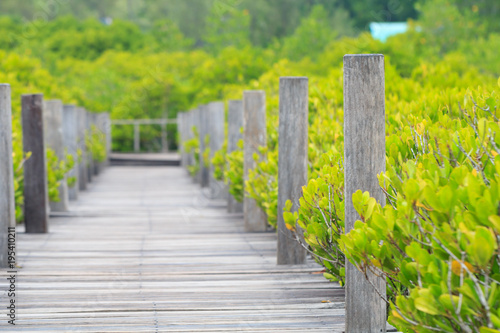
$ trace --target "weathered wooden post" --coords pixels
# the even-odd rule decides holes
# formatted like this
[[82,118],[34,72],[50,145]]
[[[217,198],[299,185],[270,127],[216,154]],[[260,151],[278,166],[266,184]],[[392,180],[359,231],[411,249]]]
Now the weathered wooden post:
[[48,213],[49,209],[47,180],[46,163],[46,153],[44,141],[43,108],[43,94],[22,95],[22,117],[23,139],[23,147],[24,153],[31,152],[31,156],[24,164],[24,204],[25,228],[27,233],[44,233],[48,232]]
[[[49,100],[44,102],[43,116],[44,132],[44,139],[47,148],[53,150],[58,159],[62,161],[66,161],[66,148],[64,143],[63,130],[63,103],[59,100]],[[49,201],[51,211],[56,212],[67,212],[69,203],[67,180],[65,175],[64,178],[61,182],[58,188],[59,196],[59,201]]]
[[0,184],[3,184],[0,188],[0,268],[8,267],[8,237],[9,231],[15,230],[15,207],[13,163],[12,152],[12,126],[11,103],[11,92],[10,85],[6,84],[0,84]]
[[[213,102],[208,104],[209,130],[210,140],[209,144],[210,152],[209,159],[211,160],[216,152],[222,148],[225,140],[225,107],[224,102]],[[214,176],[214,167],[210,161],[209,174],[210,195],[212,199],[225,199],[227,196],[227,188],[223,181],[217,181]]]
[[[385,197],[379,185],[377,175],[385,170],[385,91],[384,56],[377,54],[369,55],[344,55],[344,145],[345,188],[345,233],[349,232],[354,226],[355,221],[360,218],[353,205],[352,196],[357,190],[368,191],[380,204],[385,205]],[[366,278],[365,274],[356,269],[353,265],[347,262],[346,267],[346,333],[375,332],[386,332],[386,304],[379,295],[385,295],[386,291],[385,280],[372,274],[367,274],[370,281],[378,289],[378,293]]]
[[[244,91],[243,97],[244,121],[244,180],[247,181],[250,170],[255,168],[256,164],[253,158],[253,154],[260,154],[258,147],[266,146],[267,142],[266,115],[266,99],[264,91]],[[244,215],[245,231],[254,232],[266,231],[267,227],[267,217],[263,210],[259,207],[254,199],[245,196],[244,201]]]
[[[228,134],[227,153],[229,154],[234,151],[238,149],[237,145],[239,140],[243,139],[242,129],[243,125],[243,102],[240,100],[230,100],[228,103]],[[243,203],[237,202],[232,195],[228,193],[228,213],[243,213]]]
[[77,114],[77,118],[78,132],[77,136],[78,142],[78,147],[80,154],[78,161],[78,170],[79,186],[79,190],[82,191],[87,189],[88,178],[87,165],[87,152],[85,139],[86,129],[86,118],[87,114],[84,108],[78,107],[76,108]]
[[308,162],[308,77],[281,77],[279,89],[279,144],[278,177],[278,238],[277,261],[278,265],[287,264],[304,264],[306,259],[306,251],[295,239],[291,231],[287,229],[283,217],[283,210],[288,199],[293,203],[292,210],[297,212],[302,191],[302,186],[307,185],[308,170],[307,166]]
[[68,172],[68,177],[74,178],[75,180],[72,186],[68,186],[68,196],[69,200],[73,201],[78,199],[78,189],[79,185],[78,174],[78,153],[77,155],[78,147],[78,132],[77,111],[75,105],[63,105],[63,133],[64,145],[67,149],[67,153],[74,157],[73,158],[75,164],[73,168]]
[[210,148],[206,143],[207,136],[209,136],[209,120],[208,105],[200,105],[198,109],[199,109],[199,124],[198,128],[199,132],[199,142],[200,150],[199,154],[200,168],[199,174],[200,184],[202,188],[208,187],[209,183],[209,170],[205,162],[204,156],[205,154],[205,150]]

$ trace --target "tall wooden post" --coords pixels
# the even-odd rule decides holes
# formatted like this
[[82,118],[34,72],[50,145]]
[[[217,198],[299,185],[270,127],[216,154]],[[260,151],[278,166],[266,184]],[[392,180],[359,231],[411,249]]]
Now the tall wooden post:
[[[260,154],[258,148],[267,144],[266,115],[266,100],[264,91],[244,91],[243,97],[244,121],[244,180],[247,181],[250,170],[255,168],[256,164],[253,158],[253,154]],[[259,207],[254,199],[245,196],[244,201],[244,213],[245,231],[252,232],[258,232],[267,230],[267,217],[263,210]]]
[[[345,192],[345,233],[349,232],[354,226],[355,221],[360,218],[353,205],[352,196],[357,190],[368,191],[380,204],[385,205],[385,197],[379,185],[377,175],[385,170],[385,90],[384,55],[344,55],[344,136]],[[365,277],[363,273],[359,271],[351,264],[346,262],[346,333],[377,333],[386,331],[386,304]],[[368,273],[368,277],[380,294],[385,295],[386,291],[385,280]]]
[[[66,147],[64,143],[63,130],[63,103],[59,100],[49,100],[44,102],[44,109],[43,113],[44,119],[44,138],[46,147],[52,149],[59,160],[64,162],[66,159]],[[69,203],[67,180],[66,175],[64,178],[61,182],[58,188],[59,196],[59,201],[50,201],[50,209],[54,212],[67,212]]]
[[77,114],[77,121],[78,131],[77,135],[79,154],[78,162],[78,166],[79,190],[82,191],[87,189],[88,178],[87,165],[87,151],[85,139],[86,130],[86,126],[87,120],[86,121],[87,114],[84,108],[78,107],[76,108]]
[[11,102],[11,92],[10,85],[6,84],[0,84],[0,184],[3,184],[0,188],[0,268],[8,267],[8,238],[9,228],[15,229],[15,207],[13,163],[12,152],[12,125]]
[[[242,100],[230,100],[228,103],[228,134],[227,153],[229,154],[238,149],[237,145],[239,140],[243,139],[242,129],[243,125],[243,104]],[[243,203],[237,202],[233,196],[228,193],[228,213],[243,213]]]
[[22,116],[23,138],[23,148],[25,153],[31,152],[31,156],[24,164],[24,204],[25,226],[27,233],[44,233],[48,232],[48,194],[46,164],[46,154],[44,141],[43,110],[43,94],[22,95]]
[[63,133],[64,145],[67,149],[67,153],[74,157],[73,158],[75,165],[68,173],[68,177],[71,177],[75,179],[74,185],[68,187],[68,196],[69,200],[73,201],[78,199],[78,189],[79,185],[78,174],[78,156],[77,152],[78,148],[78,127],[76,107],[73,105],[63,105]]
[[[209,128],[210,141],[209,144],[210,152],[209,159],[211,160],[216,152],[222,148],[225,140],[225,106],[223,102],[213,102],[208,104]],[[225,199],[227,194],[227,188],[223,181],[217,181],[214,177],[214,167],[210,161],[209,176],[209,185],[211,198],[216,199]]]
[[277,261],[278,265],[287,264],[304,264],[306,259],[306,251],[295,239],[291,231],[287,229],[283,217],[283,210],[288,199],[293,203],[292,210],[297,212],[302,191],[302,186],[307,185],[308,170],[307,166],[308,162],[308,77],[280,77],[279,100],[279,139],[278,182],[278,238]]

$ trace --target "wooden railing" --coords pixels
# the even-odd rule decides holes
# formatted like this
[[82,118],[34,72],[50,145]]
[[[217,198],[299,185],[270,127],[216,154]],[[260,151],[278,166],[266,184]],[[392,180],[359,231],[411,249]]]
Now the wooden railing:
[[134,125],[134,152],[140,152],[141,148],[140,143],[140,125],[161,125],[161,142],[162,152],[168,152],[168,133],[167,124],[177,124],[177,119],[167,119],[163,118],[161,119],[138,119],[116,120],[112,120],[111,125]]
[[[345,194],[345,231],[350,232],[359,216],[352,204],[352,194],[358,190],[367,191],[381,203],[386,203],[376,176],[385,170],[385,110],[384,55],[345,55],[344,60],[344,139]],[[287,199],[293,203],[292,211],[297,211],[302,186],[307,183],[308,115],[308,79],[304,77],[281,77],[279,87],[279,118],[278,205],[278,237],[277,264],[303,264],[307,253],[284,224],[282,213]],[[371,332],[386,332],[386,304],[377,292],[385,294],[385,279],[372,275],[368,276],[369,280],[350,263],[346,263],[346,333]],[[266,146],[266,103],[264,91],[243,91],[242,101],[229,101],[228,116],[228,152],[236,149],[236,143],[241,137],[239,128],[243,128],[244,154],[244,179],[248,180],[249,170],[255,168],[254,154],[259,154],[259,147]],[[220,149],[224,140],[219,134],[224,132],[224,103],[214,102],[178,115],[181,145],[194,137],[193,126],[198,130],[199,150],[199,161],[203,161],[206,136],[210,139],[210,153]],[[243,205],[237,206],[227,190],[211,177],[210,167],[201,162],[195,179],[203,187],[208,187],[213,197],[228,197],[228,210],[244,212],[245,229],[249,232],[266,231],[267,225],[266,216],[253,199],[245,195]],[[186,167],[193,164],[195,159],[181,148],[181,164]],[[216,191],[227,191],[222,195]],[[378,292],[371,286],[377,286]]]

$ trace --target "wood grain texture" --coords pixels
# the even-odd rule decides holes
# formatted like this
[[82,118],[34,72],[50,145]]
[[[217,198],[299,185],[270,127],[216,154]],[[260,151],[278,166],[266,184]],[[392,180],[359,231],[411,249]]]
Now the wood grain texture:
[[9,84],[0,84],[0,185],[0,267],[7,267],[8,261],[8,227],[15,227],[15,213],[14,180],[12,150],[12,122],[11,99],[11,89]]
[[22,95],[22,113],[23,145],[23,150],[25,154],[29,153],[32,155],[26,161],[23,166],[24,172],[24,214],[27,233],[44,233],[48,232],[48,218],[49,208],[46,163],[46,152],[44,140],[43,109],[43,95],[38,94],[32,95]]
[[277,261],[280,265],[293,264],[301,264],[305,262],[306,256],[306,251],[295,239],[293,233],[287,229],[283,217],[283,210],[288,199],[292,201],[292,213],[298,210],[302,189],[307,183],[308,170],[307,166],[308,160],[308,77],[281,77],[279,89],[279,148],[278,171],[278,238]]
[[68,172],[68,177],[73,177],[75,180],[74,186],[68,187],[68,196],[69,200],[77,200],[78,198],[79,179],[78,170],[78,130],[77,111],[75,105],[63,105],[63,122],[62,124],[64,145],[67,150],[67,154],[72,155],[75,162],[75,167]]
[[[266,115],[266,99],[264,91],[244,91],[243,97],[244,133],[244,180],[247,181],[248,179],[249,170],[254,169],[256,165],[253,156],[256,154],[260,155],[259,147],[266,146],[267,142]],[[266,231],[268,226],[266,214],[257,204],[255,200],[245,195],[244,200],[244,211],[245,229],[250,232],[259,231]]]
[[[78,202],[70,202],[70,213],[51,220],[51,234],[24,234],[19,226],[17,244],[19,265],[16,298],[18,319],[15,331],[32,332],[323,332],[342,332],[344,324],[343,307],[344,291],[336,284],[327,282],[321,274],[313,274],[322,268],[310,261],[301,266],[276,266],[276,235],[272,233],[245,233],[242,216],[226,213],[225,200],[209,200],[183,169],[176,167],[111,167],[104,171],[80,197]],[[6,280],[3,274],[0,278],[0,304],[6,304]],[[9,331],[10,327],[2,319],[0,331]],[[3,317],[6,310],[0,310]]]
[[[44,102],[43,116],[44,120],[44,138],[46,147],[54,151],[58,159],[64,161],[66,160],[67,147],[65,145],[63,133],[63,104],[61,100],[48,100]],[[69,196],[66,175],[58,187],[59,195],[59,201],[49,201],[51,212],[63,212],[68,210]]]
[[[349,232],[354,226],[355,221],[359,219],[359,215],[353,207],[352,194],[358,190],[367,191],[381,204],[385,205],[385,197],[379,186],[377,175],[385,170],[385,90],[384,55],[345,55],[344,60],[344,129],[345,205],[345,231]],[[370,283],[362,272],[358,271],[352,264],[346,262],[346,333],[378,333],[386,331],[386,304],[377,293],[372,284],[378,289],[381,294],[385,295],[385,280],[369,274]]]
[[[242,129],[243,125],[243,104],[242,100],[228,100],[228,132],[227,153],[229,154],[234,151],[238,149],[238,142],[243,139]],[[243,203],[237,202],[232,195],[228,193],[228,213],[243,213]]]

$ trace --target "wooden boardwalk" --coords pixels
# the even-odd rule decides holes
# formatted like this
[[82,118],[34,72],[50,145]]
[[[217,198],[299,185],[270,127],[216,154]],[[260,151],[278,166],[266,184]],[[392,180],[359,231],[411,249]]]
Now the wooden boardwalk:
[[225,202],[209,200],[183,169],[176,167],[110,167],[93,182],[65,216],[51,218],[49,234],[24,234],[19,226],[17,237],[17,255],[19,266],[16,287],[17,319],[15,329],[7,323],[5,307],[7,303],[5,274],[0,281],[1,299],[0,331],[25,332],[320,332],[342,332],[344,323],[344,292],[335,284],[327,282],[321,274],[313,274],[321,268],[312,263],[302,266],[276,266],[276,233],[244,233],[242,215],[227,214]]

